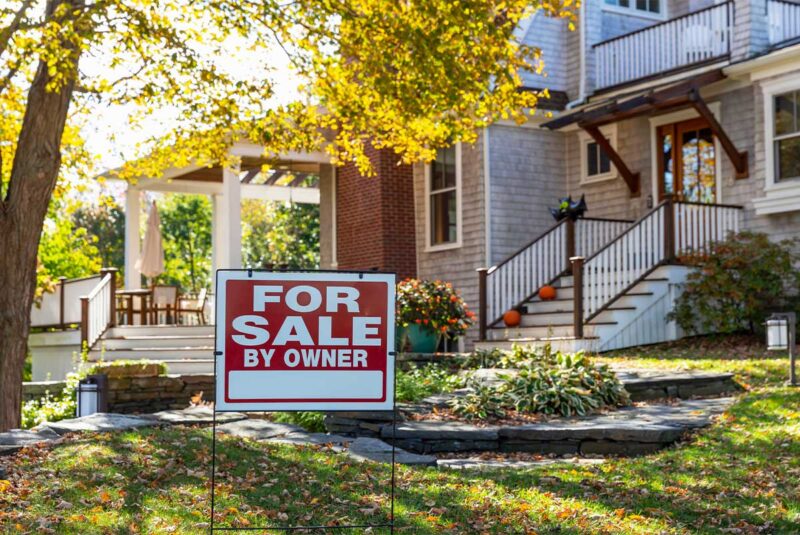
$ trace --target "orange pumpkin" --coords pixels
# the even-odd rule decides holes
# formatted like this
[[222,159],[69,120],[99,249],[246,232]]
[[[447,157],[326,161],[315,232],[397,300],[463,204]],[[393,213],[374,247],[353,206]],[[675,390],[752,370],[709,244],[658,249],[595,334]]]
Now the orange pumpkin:
[[519,311],[513,309],[505,312],[503,316],[503,321],[507,327],[515,327],[519,325],[521,321],[521,315]]
[[543,286],[539,291],[539,298],[545,301],[552,300],[556,298],[556,289],[551,286]]

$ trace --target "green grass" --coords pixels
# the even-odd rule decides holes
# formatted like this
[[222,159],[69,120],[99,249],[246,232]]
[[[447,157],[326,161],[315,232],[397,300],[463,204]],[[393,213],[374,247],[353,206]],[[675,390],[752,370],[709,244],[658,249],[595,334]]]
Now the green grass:
[[[681,446],[638,459],[613,459],[599,465],[556,464],[532,469],[459,472],[433,469],[398,467],[397,515],[400,533],[428,534],[439,533],[649,533],[799,533],[800,525],[800,390],[782,386],[787,372],[786,360],[690,355],[685,345],[661,349],[659,365],[733,371],[752,386],[715,426],[697,434]],[[61,533],[202,533],[207,527],[209,504],[210,430],[198,428],[164,428],[110,434],[78,435],[52,448],[27,449],[15,457],[9,484],[0,482],[0,533]],[[389,466],[360,464],[317,448],[266,445],[231,437],[222,437],[218,445],[218,522],[224,526],[385,522],[388,508]],[[619,354],[602,358],[606,361],[651,364],[655,349],[646,349],[642,360]]]

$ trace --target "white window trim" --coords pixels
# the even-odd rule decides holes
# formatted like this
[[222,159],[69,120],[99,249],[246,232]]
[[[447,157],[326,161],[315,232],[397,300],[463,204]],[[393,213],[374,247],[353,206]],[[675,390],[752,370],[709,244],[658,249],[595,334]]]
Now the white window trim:
[[431,162],[425,163],[424,191],[425,217],[425,252],[435,252],[456,249],[462,247],[462,157],[461,143],[456,143],[455,148],[456,170],[456,241],[451,243],[447,243],[435,245],[431,244],[431,215],[430,206],[431,184]]
[[[587,133],[582,131],[579,136],[580,152],[581,176],[580,185],[585,185],[604,182],[616,179],[619,175],[617,169],[611,161],[609,172],[590,176],[588,175],[587,156],[587,146],[595,140]],[[617,124],[611,124],[600,128],[600,132],[607,138],[615,151],[617,147]]]
[[791,212],[800,210],[800,179],[796,178],[790,179],[780,182],[776,181],[774,149],[775,138],[774,133],[775,122],[774,111],[774,95],[800,89],[800,83],[796,76],[791,75],[781,79],[761,84],[763,103],[764,153],[765,170],[764,197],[752,200],[757,215],[762,215]]
[[[696,110],[690,108],[649,118],[651,138],[651,155],[652,199],[658,199],[658,155],[659,151],[657,130],[659,126],[680,122],[701,117]],[[714,147],[716,160],[715,165],[716,195],[716,204],[723,203],[723,187],[721,158],[727,158],[727,154],[723,152],[718,138],[714,135]],[[708,107],[718,122],[722,122],[720,101],[708,102]]]
[[[645,19],[661,21],[667,20],[666,0],[660,0],[660,13],[655,13],[648,11],[639,10],[634,7],[625,7],[616,5],[612,5],[605,3],[605,0],[601,0],[602,6],[602,10],[608,12],[627,16],[631,16]],[[631,2],[635,2],[635,0],[630,0]]]

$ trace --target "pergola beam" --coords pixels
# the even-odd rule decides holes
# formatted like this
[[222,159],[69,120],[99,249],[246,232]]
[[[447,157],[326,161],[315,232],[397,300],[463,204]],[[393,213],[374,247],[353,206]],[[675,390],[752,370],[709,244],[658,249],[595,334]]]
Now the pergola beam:
[[242,184],[241,195],[243,199],[255,199],[267,201],[275,201],[292,202],[306,204],[320,204],[320,191],[316,188],[280,186],[272,186],[248,184]]
[[630,192],[631,197],[636,197],[640,195],[640,174],[632,172],[627,166],[619,154],[604,135],[600,131],[598,127],[593,125],[580,125],[607,155],[614,165],[626,183]]
[[693,89],[689,94],[689,100],[694,108],[709,124],[714,135],[720,142],[722,146],[735,168],[737,180],[747,178],[749,174],[748,155],[747,151],[739,151],[731,140],[714,115],[708,107],[697,90]]

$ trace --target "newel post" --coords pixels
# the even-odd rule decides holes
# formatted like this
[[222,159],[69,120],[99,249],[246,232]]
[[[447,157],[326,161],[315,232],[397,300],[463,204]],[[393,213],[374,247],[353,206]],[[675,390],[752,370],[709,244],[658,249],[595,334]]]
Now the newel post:
[[569,271],[571,264],[571,258],[576,255],[575,239],[576,223],[572,218],[568,217],[566,220],[566,226],[565,233],[566,231],[565,241],[566,261],[565,270]]
[[583,271],[584,257],[578,256],[569,258],[572,266],[573,284],[573,314],[574,336],[578,339],[583,338]]
[[110,314],[109,327],[113,327],[116,326],[116,286],[118,269],[113,267],[101,269],[101,273],[104,278],[106,274],[111,274],[110,285],[110,301],[109,306]]
[[664,260],[668,263],[673,263],[676,257],[675,226],[675,205],[673,197],[669,197],[664,204]]
[[81,312],[81,348],[88,344],[89,318],[89,300],[88,296],[80,296]]
[[65,303],[65,285],[66,277],[62,276],[58,278],[59,282],[59,321],[60,329],[63,331],[66,327],[64,319]]
[[478,308],[479,326],[479,340],[482,341],[486,340],[488,322],[487,313],[487,286],[488,268],[480,268],[477,269],[479,281],[478,280],[479,300]]

